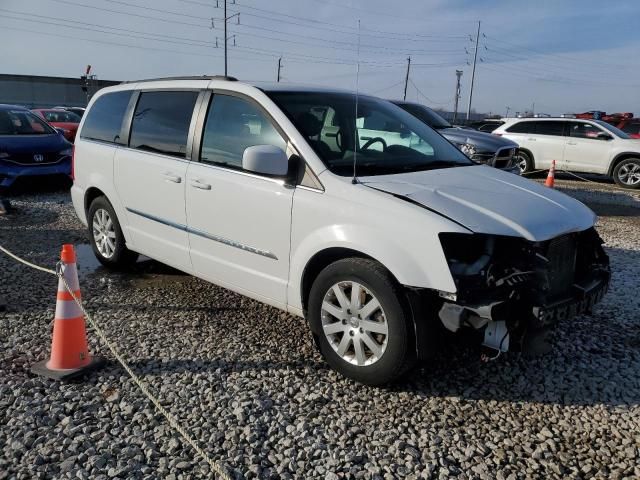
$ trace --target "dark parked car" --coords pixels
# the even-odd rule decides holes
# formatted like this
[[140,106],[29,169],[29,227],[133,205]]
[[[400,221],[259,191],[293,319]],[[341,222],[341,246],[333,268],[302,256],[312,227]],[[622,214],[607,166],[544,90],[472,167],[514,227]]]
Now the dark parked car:
[[473,122],[469,124],[469,128],[470,127],[476,130],[488,133],[492,132],[497,128],[505,123],[503,120],[495,119],[485,119],[485,120]]
[[73,107],[57,106],[53,108],[56,109],[61,109],[69,111],[74,113],[79,116],[78,117],[82,118],[83,117],[86,110],[84,107]]
[[458,147],[461,151],[474,160],[494,167],[503,170],[518,174],[520,173],[515,157],[518,147],[516,143],[506,139],[486,133],[473,130],[458,128],[454,127],[443,118],[431,109],[423,105],[404,101],[391,101],[424,122]]
[[62,132],[53,128],[37,115],[25,108],[11,105],[0,105],[0,187],[8,187],[19,177],[53,175],[71,175],[71,168],[72,146],[64,137]]

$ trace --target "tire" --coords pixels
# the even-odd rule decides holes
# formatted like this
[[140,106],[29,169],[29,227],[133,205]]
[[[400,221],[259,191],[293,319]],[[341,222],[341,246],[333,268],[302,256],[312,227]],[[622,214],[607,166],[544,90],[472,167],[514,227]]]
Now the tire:
[[613,178],[616,184],[624,188],[632,189],[636,189],[640,188],[640,158],[628,158],[618,163],[613,170]]
[[[326,362],[334,369],[346,377],[367,385],[383,385],[398,379],[410,368],[415,360],[415,350],[412,343],[413,336],[412,323],[402,289],[383,266],[370,259],[348,258],[334,262],[322,270],[312,285],[309,297],[308,319],[318,347]],[[351,295],[357,287],[356,301],[361,309],[351,302]],[[336,288],[344,294],[343,306],[338,297]],[[378,302],[380,307],[373,309],[374,300]]]
[[[87,217],[88,223],[88,231],[91,245],[96,258],[106,267],[117,269],[122,269],[134,264],[138,257],[138,254],[127,249],[125,238],[114,210],[111,204],[103,195],[94,199],[89,208]],[[109,241],[104,237],[108,237]]]
[[534,170],[534,162],[532,156],[528,152],[518,149],[518,150],[515,156],[516,162],[520,169],[520,173],[523,174],[528,173]]

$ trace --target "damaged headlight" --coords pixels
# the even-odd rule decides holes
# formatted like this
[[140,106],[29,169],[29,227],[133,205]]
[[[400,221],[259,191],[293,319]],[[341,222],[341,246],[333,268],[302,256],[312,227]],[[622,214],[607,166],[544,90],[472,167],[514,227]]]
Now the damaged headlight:
[[460,150],[466,155],[471,158],[472,157],[477,153],[477,150],[475,145],[468,143],[462,143],[457,145]]
[[499,290],[503,287],[511,288],[532,278],[534,274],[534,266],[537,261],[533,247],[529,242],[519,238],[479,234],[442,233],[440,238],[444,253],[454,280],[458,289],[459,298],[469,298],[480,295],[488,290]]

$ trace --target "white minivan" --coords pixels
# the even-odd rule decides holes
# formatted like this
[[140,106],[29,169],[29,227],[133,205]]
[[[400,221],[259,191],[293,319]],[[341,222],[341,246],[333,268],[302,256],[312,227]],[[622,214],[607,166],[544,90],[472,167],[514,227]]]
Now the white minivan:
[[[72,198],[78,216],[88,227],[90,241],[97,258],[108,267],[124,267],[140,253],[211,282],[307,319],[319,350],[330,365],[348,377],[367,384],[385,384],[407,371],[414,361],[434,354],[441,331],[473,330],[485,346],[500,351],[524,349],[537,334],[557,322],[589,310],[603,295],[609,283],[609,262],[594,227],[595,215],[578,201],[517,176],[475,163],[433,130],[389,101],[343,91],[282,85],[250,85],[226,76],[145,80],[106,88],[95,94],[82,121],[75,144]],[[360,129],[374,115],[380,134],[363,141]],[[404,136],[395,135],[400,124]]]
[[632,138],[621,130],[603,121],[568,118],[517,118],[508,120],[491,133],[516,141],[520,147],[517,155],[521,172],[525,173],[538,169],[548,169],[554,159],[558,169],[570,171],[601,174],[611,176],[617,184],[626,188],[640,188],[640,140]]

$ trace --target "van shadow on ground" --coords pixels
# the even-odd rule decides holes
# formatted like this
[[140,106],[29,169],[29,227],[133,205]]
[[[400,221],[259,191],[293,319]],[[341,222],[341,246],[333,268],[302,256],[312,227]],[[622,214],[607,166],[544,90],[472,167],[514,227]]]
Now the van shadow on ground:
[[[387,393],[404,392],[423,398],[456,398],[470,400],[491,400],[513,402],[533,402],[562,405],[594,405],[623,406],[640,405],[640,326],[636,314],[638,306],[625,301],[628,292],[616,290],[616,277],[603,303],[597,306],[592,315],[584,315],[560,325],[552,335],[552,352],[539,357],[529,358],[516,353],[505,354],[493,362],[483,363],[480,359],[479,348],[470,346],[458,337],[446,337],[442,343],[439,354],[415,368],[401,381],[384,389]],[[163,375],[212,371],[227,373],[251,370],[306,369],[311,387],[328,374],[328,366],[317,356],[289,350],[278,354],[279,358],[291,358],[284,361],[244,360],[229,352],[235,359],[198,360],[176,359],[161,361],[153,358],[134,361],[134,368],[144,374]],[[610,249],[612,257],[622,255],[640,265],[640,252],[620,249]],[[249,318],[244,320],[260,324],[262,318]],[[259,350],[259,346],[247,344],[247,350]],[[274,334],[270,328],[264,328],[264,335]]]

